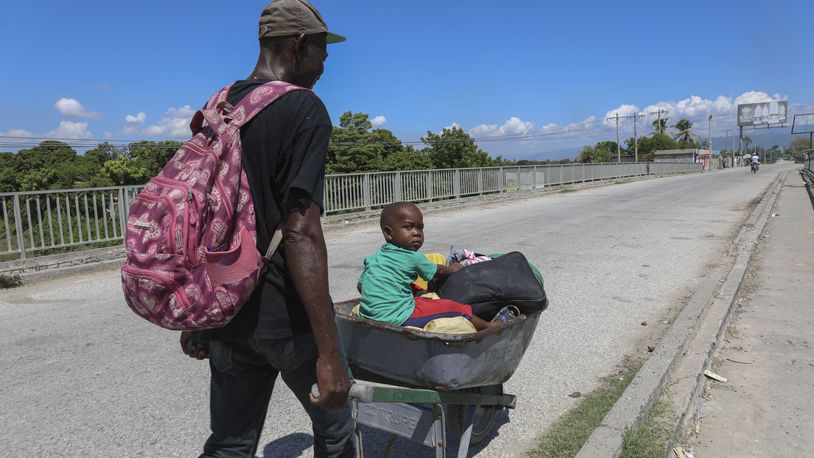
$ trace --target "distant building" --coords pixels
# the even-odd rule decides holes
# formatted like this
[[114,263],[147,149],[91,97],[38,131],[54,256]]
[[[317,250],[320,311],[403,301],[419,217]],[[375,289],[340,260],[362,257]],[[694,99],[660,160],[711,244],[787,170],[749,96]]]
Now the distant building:
[[693,148],[689,148],[687,149],[656,150],[654,154],[654,162],[671,162],[694,163],[698,163],[701,150]]
[[654,154],[654,162],[659,163],[671,162],[690,163],[702,163],[705,170],[715,170],[724,167],[720,162],[720,158],[718,154],[713,154],[712,150],[689,148],[686,149],[657,150]]

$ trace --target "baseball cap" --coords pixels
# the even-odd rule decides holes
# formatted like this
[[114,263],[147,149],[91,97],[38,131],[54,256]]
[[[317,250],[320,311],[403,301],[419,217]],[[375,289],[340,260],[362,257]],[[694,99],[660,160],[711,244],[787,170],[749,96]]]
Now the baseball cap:
[[274,0],[263,9],[259,21],[259,39],[271,37],[298,35],[302,33],[311,34],[326,33],[328,44],[345,41],[345,37],[329,32],[326,23],[316,8],[305,0]]

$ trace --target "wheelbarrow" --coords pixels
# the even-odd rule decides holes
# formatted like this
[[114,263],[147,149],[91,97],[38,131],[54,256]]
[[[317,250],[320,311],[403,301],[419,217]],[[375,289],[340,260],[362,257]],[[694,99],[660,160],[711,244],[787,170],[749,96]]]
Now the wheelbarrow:
[[468,334],[439,334],[377,322],[354,316],[351,311],[358,301],[347,301],[335,304],[337,326],[354,382],[349,394],[356,423],[356,443],[359,456],[363,456],[360,424],[380,430],[435,448],[437,457],[446,457],[446,425],[459,439],[458,457],[465,457],[471,445],[475,445],[492,435],[498,411],[515,408],[516,396],[503,393],[503,384],[512,376],[530,342],[539,321],[540,312],[512,320],[506,326]]

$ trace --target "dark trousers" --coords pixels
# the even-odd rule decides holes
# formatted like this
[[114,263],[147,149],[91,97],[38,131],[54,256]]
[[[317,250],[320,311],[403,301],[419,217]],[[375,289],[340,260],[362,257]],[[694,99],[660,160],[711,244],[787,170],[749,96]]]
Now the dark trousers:
[[316,346],[311,334],[282,339],[263,340],[253,339],[229,340],[217,340],[209,342],[209,354],[211,374],[211,387],[210,404],[212,433],[205,445],[202,457],[232,458],[254,457],[267,413],[268,405],[278,373],[300,402],[312,421],[314,441],[314,456],[319,457],[350,457],[354,456],[353,437],[354,428],[349,405],[335,411],[325,411],[311,405],[309,399],[310,388],[316,381]]

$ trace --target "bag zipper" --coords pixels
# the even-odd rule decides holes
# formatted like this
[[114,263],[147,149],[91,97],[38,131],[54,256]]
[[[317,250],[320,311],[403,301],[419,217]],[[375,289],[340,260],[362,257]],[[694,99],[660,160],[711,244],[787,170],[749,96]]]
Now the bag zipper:
[[144,277],[152,280],[157,283],[169,288],[174,294],[177,293],[177,298],[186,314],[188,315],[187,311],[191,307],[191,303],[183,287],[172,278],[172,277],[160,274],[156,271],[138,268],[128,264],[122,268],[123,271],[137,277]]
[[149,194],[140,193],[136,195],[136,200],[142,200],[155,203],[164,203],[168,208],[171,218],[171,230],[167,242],[169,251],[173,254],[176,254],[177,247],[175,242],[176,218],[175,210],[171,200],[165,196],[156,196]]

